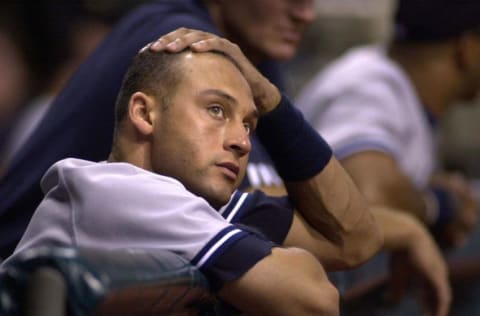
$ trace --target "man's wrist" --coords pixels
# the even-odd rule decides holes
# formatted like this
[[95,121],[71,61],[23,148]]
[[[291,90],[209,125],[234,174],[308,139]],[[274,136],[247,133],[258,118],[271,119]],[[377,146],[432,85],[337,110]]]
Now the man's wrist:
[[325,140],[316,132],[304,118],[300,111],[293,106],[286,96],[282,95],[279,104],[273,110],[262,117],[260,119],[257,131],[257,135],[272,159],[281,177],[286,181],[299,181],[308,179],[321,172],[332,156],[332,150]]
[[269,113],[278,107],[282,100],[282,96],[280,92],[276,86],[270,83],[272,89],[270,93],[266,93],[260,96],[256,96],[254,100],[257,107],[261,115],[265,115]]
[[453,219],[455,212],[456,205],[454,197],[447,191],[443,189],[435,187],[431,187],[426,194],[426,212],[427,222],[428,226],[435,230],[440,229]]

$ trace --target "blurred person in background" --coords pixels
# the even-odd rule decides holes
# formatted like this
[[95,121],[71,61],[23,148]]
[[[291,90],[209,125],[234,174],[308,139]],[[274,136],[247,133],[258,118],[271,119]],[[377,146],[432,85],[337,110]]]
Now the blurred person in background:
[[[395,16],[395,34],[386,47],[377,45],[353,49],[321,71],[300,93],[296,103],[311,122],[333,147],[336,155],[373,206],[382,206],[410,213],[428,227],[450,260],[450,277],[453,283],[469,281],[477,283],[480,276],[478,261],[480,250],[477,221],[477,203],[468,182],[463,175],[443,170],[437,155],[437,124],[444,114],[459,101],[472,101],[477,95],[480,88],[480,1],[399,0]],[[392,256],[391,278],[397,294],[403,293],[408,282],[418,282],[411,260],[402,255]],[[465,289],[456,283],[452,315],[471,315],[479,313],[477,284]],[[365,267],[351,278],[371,279],[381,271],[387,270],[388,264],[382,256],[371,262],[372,268]],[[478,267],[469,271],[459,269],[471,259]],[[352,315],[362,312],[356,309]],[[394,310],[385,313],[389,316]]]
[[[32,75],[28,64],[25,50],[23,49],[24,45],[25,36],[23,36],[21,21],[18,17],[17,5],[8,3],[0,5],[0,149],[5,144],[8,132],[17,113],[32,93]],[[0,163],[0,176],[4,167]]]
[[[4,139],[0,151],[0,164],[3,170],[7,169],[17,151],[28,139],[47,111],[56,94],[60,91],[81,62],[92,52],[108,31],[115,18],[113,14],[107,15],[98,13],[87,7],[85,3],[80,1],[51,1],[45,0],[32,3],[20,3],[8,5],[16,16],[15,21],[21,44],[22,44],[16,58],[24,57],[24,65],[30,76],[30,87],[29,96],[22,98],[22,103],[16,106],[16,111],[9,116],[8,127],[4,129]],[[5,64],[5,74],[14,71],[14,63]],[[11,89],[7,90],[18,97],[24,89]],[[13,76],[19,77],[22,71],[15,71]],[[9,101],[10,108],[16,103]]]

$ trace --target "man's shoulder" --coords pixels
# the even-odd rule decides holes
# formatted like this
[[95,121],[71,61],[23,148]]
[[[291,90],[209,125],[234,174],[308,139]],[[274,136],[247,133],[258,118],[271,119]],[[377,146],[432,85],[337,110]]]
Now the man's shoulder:
[[324,116],[326,111],[344,111],[340,107],[360,109],[372,108],[381,112],[391,107],[396,107],[405,94],[410,94],[410,86],[408,80],[399,67],[385,55],[384,47],[375,45],[370,45],[351,49],[320,72],[307,84],[297,99],[297,104],[308,117]]
[[396,64],[386,56],[383,46],[371,45],[351,49],[340,58],[328,66],[321,74],[324,83],[339,90],[350,88],[353,89],[358,86],[367,86],[379,82],[383,82],[387,83],[391,81],[396,81],[401,71]]
[[183,185],[175,179],[157,174],[125,162],[105,162],[107,161],[96,162],[74,158],[67,158],[57,162],[49,168],[42,180],[42,187],[44,191],[48,191],[58,185],[72,186],[78,189],[95,187],[96,189],[107,188],[111,190],[115,190],[123,188],[135,191],[141,187],[155,186],[156,188],[163,187],[171,189],[175,188],[179,191],[186,191]]

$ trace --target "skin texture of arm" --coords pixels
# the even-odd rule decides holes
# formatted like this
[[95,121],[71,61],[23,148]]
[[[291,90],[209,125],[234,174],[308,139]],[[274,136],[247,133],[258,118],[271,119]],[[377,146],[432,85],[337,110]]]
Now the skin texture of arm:
[[[304,250],[296,248],[274,248],[271,254],[259,262],[239,279],[225,284],[219,293],[220,297],[231,304],[249,315],[273,315],[277,316],[284,315],[324,315],[328,316],[339,315],[339,296],[337,290],[328,280],[324,270],[314,256]],[[299,268],[292,270],[292,265]]]
[[423,222],[427,222],[426,207],[425,202],[420,192],[416,190],[411,182],[398,166],[395,160],[390,155],[375,151],[364,151],[366,152],[357,153],[341,160],[342,164],[369,202],[375,205],[382,205],[407,211],[419,218]]
[[[383,243],[383,237],[382,230],[369,209],[366,201],[349,176],[333,156],[323,171],[312,178],[301,182],[286,183],[286,188],[298,211],[291,232],[287,237],[287,244],[291,242],[295,244],[300,242],[303,246],[308,241],[315,240],[307,249],[311,250],[329,270],[352,268],[364,262],[377,252]],[[301,223],[302,229],[298,229],[297,223]],[[321,236],[316,232],[321,232]]]
[[[430,221],[427,214],[427,207],[423,193],[415,188],[409,178],[405,175],[392,157],[384,153],[373,151],[366,151],[349,156],[342,160],[342,164],[366,198],[373,205],[382,205],[409,212],[428,225]],[[445,227],[440,238],[449,246],[459,246],[466,241],[469,234],[474,227],[477,219],[476,203],[474,201],[471,193],[464,180],[457,177],[444,175],[440,177],[434,177],[433,182],[455,195],[460,202],[454,220]]]
[[[365,261],[378,251],[383,241],[382,233],[373,216],[369,211],[365,200],[342,167],[333,156],[330,161],[320,173],[306,180],[286,184],[287,192],[294,202],[297,210],[314,229],[320,232],[333,246],[338,248],[342,258],[335,258],[338,268],[353,267]],[[239,47],[225,39],[209,33],[182,28],[163,36],[147,47],[155,51],[165,50],[176,52],[188,47],[197,52],[205,52],[211,50],[221,51],[233,58],[239,65],[252,90],[253,96],[258,109],[261,114],[269,113],[279,104],[281,96],[277,88],[260,73],[243,54]],[[322,251],[315,251],[314,254],[318,254]]]

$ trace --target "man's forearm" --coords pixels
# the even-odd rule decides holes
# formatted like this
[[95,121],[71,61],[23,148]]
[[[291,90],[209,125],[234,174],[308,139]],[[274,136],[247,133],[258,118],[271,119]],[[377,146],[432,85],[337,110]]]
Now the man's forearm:
[[281,103],[276,109],[261,119],[257,133],[262,143],[271,157],[281,177],[285,181],[288,193],[294,203],[296,208],[305,218],[311,226],[336,245],[343,248],[350,245],[354,241],[362,240],[368,253],[373,254],[380,246],[382,238],[379,228],[369,210],[365,200],[349,176],[333,155],[329,146],[317,132],[306,122],[301,114],[289,102],[287,98],[283,96]]
[[345,257],[350,258],[351,264],[353,266],[368,259],[383,246],[383,232],[371,212],[365,199],[348,175],[336,159],[333,157],[322,172],[307,180],[286,183],[287,190],[297,209],[301,213],[311,226],[322,234],[331,242],[341,249]]

